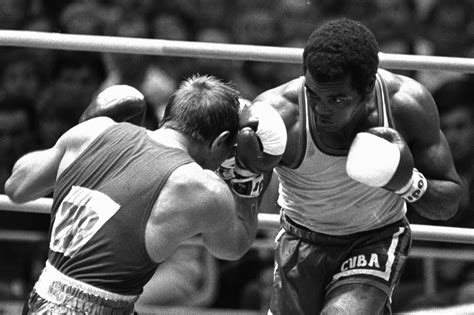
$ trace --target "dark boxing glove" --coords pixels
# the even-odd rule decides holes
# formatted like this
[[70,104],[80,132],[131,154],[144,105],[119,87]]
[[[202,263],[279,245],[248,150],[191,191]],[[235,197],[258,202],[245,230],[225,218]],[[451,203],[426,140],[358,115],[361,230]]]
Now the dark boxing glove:
[[251,198],[259,196],[263,190],[263,172],[271,171],[276,164],[280,161],[286,147],[287,135],[284,123],[279,113],[269,105],[261,103],[251,105],[247,100],[240,99],[240,130],[237,136],[237,149],[235,157],[230,158],[223,163],[218,170],[219,175],[228,182],[234,193],[242,197]]
[[409,202],[413,202],[421,198],[427,188],[427,181],[423,175],[414,166],[414,161],[410,149],[402,137],[395,129],[384,127],[375,127],[357,134],[352,144],[347,158],[346,169],[348,175],[353,179],[357,181],[373,187],[381,187],[394,192]]
[[229,185],[234,193],[240,197],[249,198],[258,197],[263,190],[263,182],[264,176],[259,172],[254,172],[249,170],[243,165],[238,157],[244,155],[239,150],[246,150],[246,154],[251,154],[256,156],[256,158],[261,157],[261,143],[252,128],[248,127],[245,127],[240,130],[237,136],[236,151],[234,156],[224,161],[217,170],[217,172]]
[[143,94],[133,87],[126,85],[115,85],[105,89],[97,95],[97,96],[86,109],[80,118],[79,123],[89,119],[101,116],[106,116],[111,118],[118,122],[129,122],[137,125],[142,126],[144,122],[146,111],[146,105]]
[[237,162],[244,168],[256,174],[269,171],[280,161],[286,147],[287,134],[285,125],[279,113],[272,107],[264,103],[251,104],[247,101],[241,99],[240,120],[240,131],[237,140]]

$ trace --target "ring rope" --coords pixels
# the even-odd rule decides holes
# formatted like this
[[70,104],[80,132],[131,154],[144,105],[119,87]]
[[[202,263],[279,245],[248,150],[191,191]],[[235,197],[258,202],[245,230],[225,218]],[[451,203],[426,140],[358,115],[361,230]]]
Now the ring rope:
[[[457,243],[463,243],[474,244],[474,229],[453,227],[449,227],[426,225],[411,224],[413,239],[418,240]],[[52,204],[52,198],[40,198],[34,201],[21,204],[14,203],[5,195],[0,195],[0,210],[11,211],[16,211],[49,214]],[[259,227],[261,229],[265,228],[278,229],[280,225],[279,216],[280,215],[274,214],[258,213]]]
[[[266,46],[212,43],[139,38],[87,35],[26,31],[0,30],[0,46],[9,46],[67,50],[124,53],[184,57],[222,59],[302,64],[302,48],[297,48]],[[449,57],[418,55],[379,53],[381,67],[390,69],[413,70],[431,70],[450,71],[466,73],[474,73],[474,58]]]
[[[420,247],[414,246],[411,250],[410,255],[411,257],[424,258],[430,259],[434,258],[446,260],[465,261],[474,261],[474,250],[451,248],[442,248]],[[48,233],[36,231],[12,230],[0,230],[0,241],[21,242],[29,242],[33,243],[40,242],[47,242],[49,239]],[[274,250],[274,242],[271,238],[261,239],[257,238],[252,244],[252,249],[269,250]],[[191,238],[186,240],[183,245],[190,246],[202,246],[203,244],[202,239],[195,238]]]

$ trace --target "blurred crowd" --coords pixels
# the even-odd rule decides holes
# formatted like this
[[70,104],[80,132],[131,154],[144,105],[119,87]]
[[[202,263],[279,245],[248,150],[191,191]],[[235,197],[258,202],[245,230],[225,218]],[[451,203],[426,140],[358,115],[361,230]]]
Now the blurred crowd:
[[[178,0],[166,1],[144,0],[0,0],[0,29],[91,35],[97,35],[302,48],[309,34],[321,23],[331,18],[343,16],[361,21],[374,32],[382,53],[410,54],[474,58],[474,0]],[[260,62],[127,54],[121,54],[9,47],[0,47],[0,192],[15,160],[25,152],[51,146],[62,133],[77,123],[79,116],[98,92],[110,85],[127,84],[136,87],[145,95],[148,104],[147,127],[154,128],[158,125],[168,98],[182,79],[194,73],[211,74],[234,83],[245,99],[252,99],[261,92],[303,74],[301,65]],[[213,270],[204,265],[210,261],[205,253],[185,248],[170,260],[159,279],[169,279],[165,287],[152,282],[142,303],[162,305],[197,305],[224,308],[266,309],[272,269],[272,250],[252,250],[242,259],[236,262],[213,261]],[[443,225],[474,227],[472,175],[474,132],[474,81],[471,75],[437,70],[429,71],[393,70],[418,80],[432,92],[440,110],[442,127],[450,144],[459,171],[466,183],[465,199],[459,215]],[[0,299],[22,299],[35,279],[44,261],[48,244],[20,244],[0,240]],[[429,305],[434,302],[455,303],[453,291],[459,289],[464,281],[474,292],[474,268],[472,263],[439,263],[437,276],[443,288],[451,289],[440,298],[422,296],[414,300],[412,305]],[[0,211],[0,229],[47,232],[48,216]],[[416,262],[407,269],[406,287],[421,284]],[[195,297],[206,285],[215,285],[207,296]],[[427,222],[414,215],[410,219],[412,223],[442,224],[438,222]],[[271,205],[264,208],[269,213],[277,210]],[[474,303],[474,293],[465,295]],[[263,239],[274,232],[262,232]],[[209,275],[215,269],[218,275]],[[209,277],[215,282],[208,284]]]

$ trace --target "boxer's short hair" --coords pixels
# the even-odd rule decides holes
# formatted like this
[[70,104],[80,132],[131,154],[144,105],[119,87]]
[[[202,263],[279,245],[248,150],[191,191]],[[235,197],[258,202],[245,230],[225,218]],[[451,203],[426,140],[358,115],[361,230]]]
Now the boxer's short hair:
[[326,82],[341,79],[349,73],[352,77],[352,82],[353,86],[361,95],[365,95],[372,87],[379,63],[378,52],[378,45],[374,35],[367,27],[356,21],[344,18],[334,20],[324,24],[315,30],[309,37],[305,46],[303,56],[303,66],[317,81]]
[[234,141],[239,129],[239,93],[230,85],[213,76],[205,75],[194,75],[183,82],[177,90],[172,94],[166,107],[164,116],[161,125],[180,131],[192,138],[201,141],[207,141],[215,139],[218,135],[224,131],[230,131],[229,141]]

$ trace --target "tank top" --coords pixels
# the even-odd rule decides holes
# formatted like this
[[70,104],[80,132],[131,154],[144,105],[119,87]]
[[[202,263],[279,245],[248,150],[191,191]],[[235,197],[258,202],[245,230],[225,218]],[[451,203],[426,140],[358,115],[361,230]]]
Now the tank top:
[[[406,204],[400,197],[393,193],[384,189],[371,187],[351,179],[346,173],[347,150],[332,150],[323,146],[319,140],[316,132],[312,132],[315,122],[312,111],[308,109],[303,76],[298,94],[300,113],[302,117],[301,130],[303,150],[302,159],[293,165],[280,165],[275,168],[275,172],[280,182],[278,204],[282,209],[282,213],[297,223],[313,231],[330,235],[345,235],[379,228],[397,221],[403,218],[406,212]],[[376,74],[375,97],[379,120],[378,126],[393,126],[390,110],[390,103],[386,87],[381,76]]]
[[80,155],[59,177],[55,186],[51,222],[48,260],[54,267],[67,276],[105,290],[115,293],[127,295],[138,295],[154,273],[159,264],[153,262],[147,252],[145,245],[145,227],[151,211],[162,188],[171,173],[178,167],[192,161],[188,154],[182,150],[161,145],[153,141],[147,134],[146,129],[127,123],[119,123],[108,128],[85,149]]

